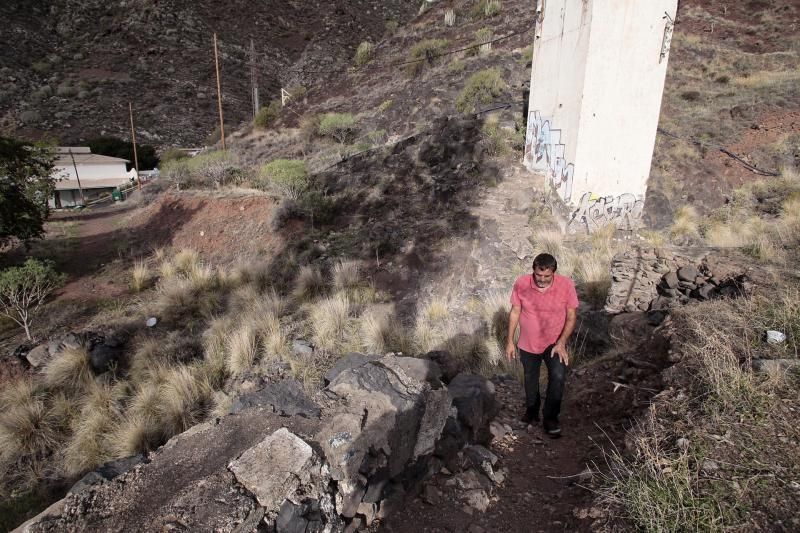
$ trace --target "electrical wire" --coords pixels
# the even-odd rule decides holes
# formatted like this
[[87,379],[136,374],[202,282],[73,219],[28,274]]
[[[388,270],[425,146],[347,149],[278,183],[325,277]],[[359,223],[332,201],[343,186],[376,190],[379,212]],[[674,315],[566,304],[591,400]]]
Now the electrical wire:
[[657,132],[668,137],[690,143],[691,144],[705,148],[710,148],[718,151],[730,157],[740,163],[747,169],[754,173],[764,176],[776,177],[780,175],[778,172],[763,170],[749,163],[742,158],[726,148],[721,146],[710,145],[694,138],[684,138],[658,127]]

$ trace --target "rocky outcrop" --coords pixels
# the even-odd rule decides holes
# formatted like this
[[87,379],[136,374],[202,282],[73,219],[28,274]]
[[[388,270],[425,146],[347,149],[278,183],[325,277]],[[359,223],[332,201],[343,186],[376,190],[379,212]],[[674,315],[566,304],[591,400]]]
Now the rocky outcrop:
[[[475,438],[490,435],[488,426],[497,409],[493,385],[483,377],[461,374],[447,386],[437,365],[430,360],[392,356],[359,356],[354,353],[328,374],[330,382],[321,394],[320,419],[301,410],[292,417],[275,405],[275,390],[241,403],[238,412],[193,428],[176,437],[150,456],[148,463],[137,463],[126,473],[112,479],[100,475],[26,526],[26,531],[144,530],[185,529],[228,531],[323,532],[358,531],[402,506],[406,496],[420,492],[423,482],[448,464],[472,464],[474,472],[463,479],[475,499],[475,509],[488,505],[487,488],[482,485],[502,482],[503,475],[494,470],[497,457],[481,446],[465,447]],[[291,392],[291,404],[307,405],[292,385],[280,385]]]
[[606,301],[605,310],[613,314],[638,311],[662,311],[681,306],[692,300],[704,300],[726,296],[735,297],[747,291],[749,284],[746,270],[740,263],[720,256],[717,250],[707,248],[695,249],[638,248],[616,255],[611,264],[612,285]]

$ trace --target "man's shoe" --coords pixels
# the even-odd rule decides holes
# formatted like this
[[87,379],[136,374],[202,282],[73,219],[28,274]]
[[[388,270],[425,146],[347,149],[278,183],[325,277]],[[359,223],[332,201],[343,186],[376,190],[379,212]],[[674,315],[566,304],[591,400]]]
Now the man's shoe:
[[558,421],[549,420],[545,420],[543,424],[543,428],[545,433],[549,436],[553,438],[557,438],[561,436],[561,429]]
[[533,409],[535,408],[527,407],[525,414],[521,417],[521,421],[527,424],[534,422],[539,422],[539,416],[538,409]]

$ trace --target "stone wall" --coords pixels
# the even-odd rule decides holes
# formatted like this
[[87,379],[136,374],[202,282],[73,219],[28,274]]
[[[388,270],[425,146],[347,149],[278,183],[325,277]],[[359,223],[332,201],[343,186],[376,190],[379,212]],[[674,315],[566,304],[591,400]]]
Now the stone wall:
[[612,284],[606,301],[605,310],[611,314],[640,311],[658,311],[681,306],[692,300],[704,300],[724,296],[736,296],[747,289],[747,269],[738,261],[727,258],[725,253],[713,248],[636,248],[614,256],[611,266]]

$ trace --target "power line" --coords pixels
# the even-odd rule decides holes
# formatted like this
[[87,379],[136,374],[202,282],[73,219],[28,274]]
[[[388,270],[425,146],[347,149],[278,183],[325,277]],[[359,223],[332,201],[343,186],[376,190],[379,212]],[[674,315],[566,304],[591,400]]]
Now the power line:
[[698,146],[705,148],[712,148],[732,158],[741,164],[750,171],[760,175],[775,177],[779,176],[779,173],[772,171],[763,170],[749,163],[725,147],[712,145],[709,144],[694,138],[685,138],[667,131],[662,128],[658,128],[657,132],[671,138],[683,141]]

